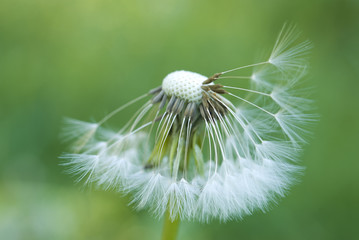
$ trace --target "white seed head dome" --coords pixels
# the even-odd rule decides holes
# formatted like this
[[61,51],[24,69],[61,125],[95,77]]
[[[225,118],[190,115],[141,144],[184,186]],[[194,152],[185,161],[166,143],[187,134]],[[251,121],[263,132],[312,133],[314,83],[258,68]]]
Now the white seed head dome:
[[165,77],[162,83],[162,88],[165,93],[169,96],[174,96],[187,101],[192,102],[199,102],[202,97],[202,87],[201,89],[202,84],[207,78],[207,77],[197,73],[188,71],[180,70],[182,71],[176,71],[169,74]]

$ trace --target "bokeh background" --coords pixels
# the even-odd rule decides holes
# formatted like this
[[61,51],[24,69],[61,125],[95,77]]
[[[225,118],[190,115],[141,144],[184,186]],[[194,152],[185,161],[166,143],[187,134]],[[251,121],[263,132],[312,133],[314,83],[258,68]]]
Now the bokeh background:
[[[23,0],[0,0],[0,239],[12,240],[23,239],[88,239],[160,239],[163,221],[152,218],[145,212],[137,212],[127,206],[128,200],[116,193],[87,188],[74,184],[74,178],[65,174],[58,158],[67,146],[58,138],[64,116],[85,120],[99,119],[123,103],[159,85],[166,74],[180,68],[208,75],[237,66],[251,63],[261,50],[269,50],[284,22],[293,22],[315,46],[312,52],[310,80],[315,89],[315,98],[320,119],[313,133],[313,137],[302,156],[302,164],[307,167],[302,182],[291,190],[289,196],[283,199],[266,214],[259,212],[238,222],[202,224],[185,222],[181,225],[179,239],[284,239],[359,239],[359,170],[359,17],[359,0],[224,0],[220,1],[200,0]],[[128,108],[114,124],[119,127],[135,108]]]

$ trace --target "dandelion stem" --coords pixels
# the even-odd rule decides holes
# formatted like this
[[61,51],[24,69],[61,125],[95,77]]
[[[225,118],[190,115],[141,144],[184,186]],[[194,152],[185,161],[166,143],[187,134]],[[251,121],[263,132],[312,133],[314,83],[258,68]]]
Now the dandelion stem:
[[165,215],[163,231],[162,236],[162,240],[175,240],[177,236],[180,221],[179,218],[177,218],[173,221],[171,219],[169,211],[167,211]]

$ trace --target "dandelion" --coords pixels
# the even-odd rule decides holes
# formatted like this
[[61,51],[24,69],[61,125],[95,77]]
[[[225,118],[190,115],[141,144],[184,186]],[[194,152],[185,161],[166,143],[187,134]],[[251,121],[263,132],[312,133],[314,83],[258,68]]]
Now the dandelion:
[[[307,70],[306,56],[311,45],[307,40],[296,45],[298,34],[294,27],[284,26],[268,59],[265,61],[220,72],[209,77],[193,72],[181,70],[170,73],[162,80],[162,85],[135,99],[116,110],[97,123],[90,123],[74,120],[68,120],[64,136],[70,139],[76,138],[74,145],[75,153],[62,155],[70,172],[78,175],[80,180],[95,184],[101,187],[129,194],[136,209],[147,209],[156,216],[160,217],[166,214],[170,221],[185,220],[193,220],[207,222],[213,219],[224,221],[240,219],[258,209],[265,211],[270,203],[285,195],[301,168],[295,164],[298,154],[304,143],[308,125],[314,119],[310,111],[311,101],[305,97],[305,92],[299,89]],[[144,100],[141,107],[121,130],[114,132],[104,128],[102,124],[128,106]],[[251,76],[238,75],[243,69],[253,69]]]

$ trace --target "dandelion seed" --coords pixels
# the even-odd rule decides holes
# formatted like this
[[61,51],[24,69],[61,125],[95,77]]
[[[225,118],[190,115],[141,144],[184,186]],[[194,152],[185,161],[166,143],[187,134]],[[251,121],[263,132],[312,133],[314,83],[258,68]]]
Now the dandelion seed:
[[[70,168],[70,172],[78,175],[80,180],[96,184],[106,189],[111,189],[129,194],[132,198],[132,203],[138,209],[147,209],[160,218],[167,211],[171,220],[184,219],[205,222],[215,219],[226,221],[233,219],[240,219],[258,209],[265,211],[269,204],[285,194],[302,168],[294,165],[308,131],[306,127],[313,119],[310,109],[311,101],[302,96],[297,88],[307,69],[305,55],[311,46],[307,41],[295,45],[298,35],[293,27],[284,27],[269,58],[261,62],[220,72],[209,77],[189,71],[176,71],[169,74],[164,78],[161,86],[155,88],[111,113],[98,123],[86,123],[70,119],[65,135],[69,139],[77,138],[74,144],[75,153],[64,155],[65,163]],[[129,105],[134,104],[147,98],[147,100],[123,128],[118,132],[112,132],[102,127],[103,123]],[[253,68],[253,73],[249,76],[233,75],[246,68]]]

